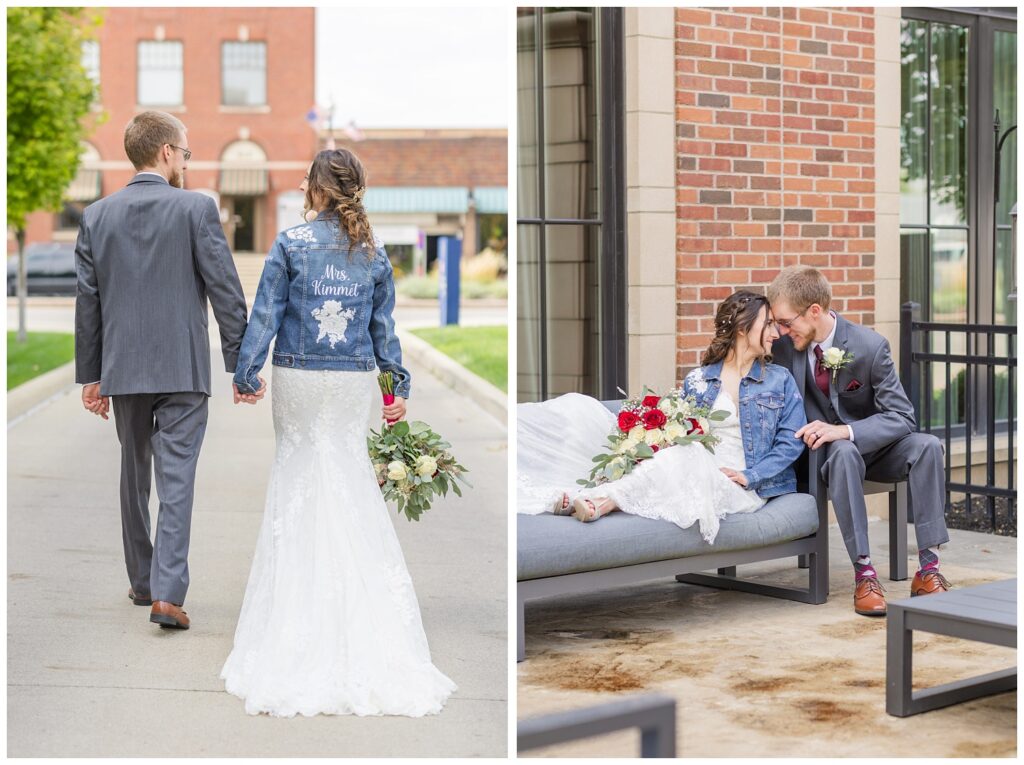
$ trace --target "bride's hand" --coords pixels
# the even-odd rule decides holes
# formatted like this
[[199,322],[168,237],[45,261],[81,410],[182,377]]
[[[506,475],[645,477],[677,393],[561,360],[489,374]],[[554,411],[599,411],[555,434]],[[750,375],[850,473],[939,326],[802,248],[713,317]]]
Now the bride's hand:
[[396,396],[393,403],[382,407],[382,415],[385,420],[391,421],[395,421],[404,419],[406,415],[406,401],[403,397]]
[[733,470],[729,468],[721,467],[719,470],[734,482],[742,487],[746,488],[748,484],[746,477],[741,472]]

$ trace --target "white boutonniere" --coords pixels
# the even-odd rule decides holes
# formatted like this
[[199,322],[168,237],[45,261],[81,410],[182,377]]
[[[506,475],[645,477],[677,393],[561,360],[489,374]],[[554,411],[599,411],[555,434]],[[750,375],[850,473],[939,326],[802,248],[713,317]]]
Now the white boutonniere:
[[841,348],[833,346],[823,353],[822,364],[825,368],[831,370],[832,374],[832,382],[835,383],[838,372],[853,361],[855,355],[845,351]]

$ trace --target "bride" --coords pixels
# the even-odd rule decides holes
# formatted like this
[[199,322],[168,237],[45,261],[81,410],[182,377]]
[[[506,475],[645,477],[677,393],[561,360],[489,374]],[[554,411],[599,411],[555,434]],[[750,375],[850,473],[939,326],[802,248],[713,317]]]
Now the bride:
[[262,388],[261,371],[274,336],[272,405],[277,454],[270,470],[264,515],[231,652],[221,672],[227,691],[245,700],[246,713],[280,716],[335,714],[420,716],[439,712],[456,685],[432,664],[413,585],[368,456],[366,440],[379,396],[377,368],[393,373],[396,402],[380,410],[386,419],[404,418],[410,381],[393,328],[394,288],[391,265],[382,244],[373,237],[362,202],[366,175],[358,159],[346,149],[320,151],[303,182],[307,207],[320,212],[303,224],[280,233],[268,255],[235,370],[236,400],[254,403],[252,394]]
[[794,433],[806,423],[804,408],[793,377],[787,369],[770,363],[771,343],[779,337],[766,297],[740,290],[720,304],[715,319],[716,333],[699,366],[683,382],[683,395],[695,397],[698,405],[728,412],[726,420],[711,423],[711,432],[720,439],[713,454],[700,444],[678,445],[663,449],[619,479],[581,490],[568,488],[589,474],[593,457],[607,445],[607,435],[617,426],[615,416],[599,401],[573,392],[547,402],[518,405],[519,513],[534,514],[548,511],[590,522],[617,510],[648,518],[670,521],[685,529],[697,522],[704,540],[713,544],[722,516],[755,511],[770,497],[797,491],[793,464],[805,447]]

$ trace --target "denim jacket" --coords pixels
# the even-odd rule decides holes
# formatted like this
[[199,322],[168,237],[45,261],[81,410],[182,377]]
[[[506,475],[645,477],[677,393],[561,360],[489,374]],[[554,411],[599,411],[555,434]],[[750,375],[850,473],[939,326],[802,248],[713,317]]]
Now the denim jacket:
[[369,258],[365,245],[355,246],[349,253],[349,241],[335,213],[324,211],[310,223],[287,229],[278,235],[265,262],[253,309],[242,343],[234,377],[239,392],[252,393],[260,387],[257,375],[265,363],[272,339],[277,336],[272,363],[279,366],[313,370],[381,370],[393,372],[395,395],[409,398],[410,374],[402,365],[400,342],[396,338],[393,317],[395,294],[392,268],[382,243],[376,240],[376,252]]
[[[763,499],[797,491],[794,463],[804,450],[804,442],[795,437],[795,432],[807,423],[803,402],[791,373],[782,366],[762,363],[756,360],[747,374],[740,382],[738,407],[746,466],[743,473],[747,480],[749,490],[754,490]],[[723,361],[693,370],[683,382],[684,395],[694,395],[699,406],[712,407],[721,389],[721,373]]]

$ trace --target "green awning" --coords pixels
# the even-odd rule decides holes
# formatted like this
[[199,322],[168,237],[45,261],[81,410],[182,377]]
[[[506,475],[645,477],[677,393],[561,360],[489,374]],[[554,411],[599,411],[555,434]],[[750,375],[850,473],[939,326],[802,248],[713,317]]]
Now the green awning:
[[468,189],[464,187],[384,187],[370,186],[367,190],[364,203],[368,213],[425,213],[458,214],[465,213],[468,208]]
[[480,214],[507,214],[508,210],[507,187],[475,187],[473,191],[477,212]]
[[268,171],[264,169],[252,168],[228,168],[220,170],[219,185],[218,190],[221,196],[261,196],[267,193],[268,187]]
[[99,199],[101,195],[101,171],[97,169],[86,169],[80,168],[72,182],[67,189],[64,196],[67,201],[82,202],[90,202]]

